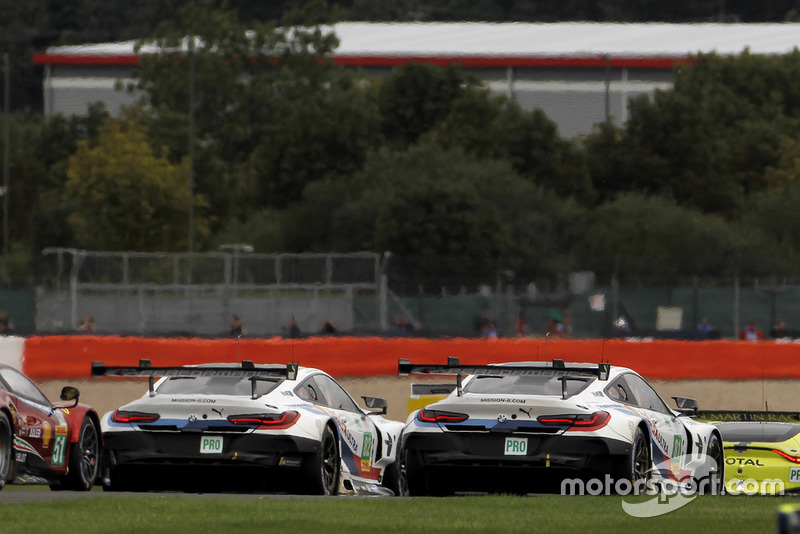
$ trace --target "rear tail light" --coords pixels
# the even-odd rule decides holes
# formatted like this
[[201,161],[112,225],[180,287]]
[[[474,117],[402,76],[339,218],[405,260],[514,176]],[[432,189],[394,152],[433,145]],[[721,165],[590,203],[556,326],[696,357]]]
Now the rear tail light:
[[112,420],[117,423],[131,423],[135,424],[156,422],[161,417],[157,414],[117,410],[112,414]]
[[234,415],[228,416],[227,420],[233,424],[272,429],[285,429],[290,427],[296,423],[300,416],[299,412],[295,411],[288,411],[283,413],[271,414],[250,414]]
[[560,426],[567,427],[567,431],[592,431],[597,430],[607,425],[611,415],[603,410],[588,414],[571,414],[547,416],[539,416],[537,419],[540,424],[547,426]]
[[465,421],[470,417],[466,414],[452,412],[422,409],[417,413],[417,421],[428,423],[460,423]]
[[772,449],[772,452],[776,453],[786,459],[794,463],[796,463],[800,464],[800,457],[794,456],[791,455],[783,451],[776,449]]

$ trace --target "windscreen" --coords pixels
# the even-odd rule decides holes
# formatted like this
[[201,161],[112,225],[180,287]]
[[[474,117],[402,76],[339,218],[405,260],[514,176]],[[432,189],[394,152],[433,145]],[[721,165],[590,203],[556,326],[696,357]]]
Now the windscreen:
[[785,441],[800,433],[800,425],[790,423],[770,422],[733,422],[731,423],[718,423],[715,425],[720,431],[723,441],[730,442],[772,442],[776,443]]
[[522,375],[477,375],[465,385],[464,391],[469,393],[492,394],[548,395],[562,395],[562,378],[566,378],[567,395],[570,396],[580,392],[596,379],[595,377],[573,376],[568,374],[559,376],[545,375],[536,375],[532,376]]
[[252,379],[256,384],[256,395],[260,396],[268,393],[275,389],[284,379],[276,377],[263,378],[231,377],[219,376],[215,377],[172,377],[162,383],[157,389],[158,394],[196,394],[242,396],[252,396]]

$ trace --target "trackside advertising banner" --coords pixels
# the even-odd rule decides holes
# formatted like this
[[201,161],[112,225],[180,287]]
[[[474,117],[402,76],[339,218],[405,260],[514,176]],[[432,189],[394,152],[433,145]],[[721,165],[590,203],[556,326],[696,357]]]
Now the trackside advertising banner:
[[449,356],[458,357],[463,365],[475,365],[513,361],[547,361],[557,358],[569,362],[609,363],[632,368],[651,379],[728,379],[732,380],[800,378],[800,343],[728,341],[696,341],[560,340],[547,342],[542,338],[463,339],[312,337],[292,340],[278,337],[269,339],[245,338],[240,339],[148,338],[113,336],[74,335],[21,338],[0,338],[0,361],[18,368],[33,379],[70,379],[89,378],[92,361],[99,361],[108,366],[137,366],[139,359],[149,359],[154,366],[179,366],[193,364],[250,361],[257,363],[293,363],[323,369],[336,377],[396,376],[398,357],[416,361],[444,361]]

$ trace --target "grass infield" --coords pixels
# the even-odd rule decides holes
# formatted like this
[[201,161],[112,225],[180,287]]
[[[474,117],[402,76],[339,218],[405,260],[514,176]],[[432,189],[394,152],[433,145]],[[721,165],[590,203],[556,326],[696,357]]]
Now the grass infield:
[[[776,511],[781,504],[798,504],[800,500],[790,497],[701,496],[682,508],[656,518],[638,519],[629,516],[621,509],[621,497],[567,497],[555,495],[529,496],[473,496],[446,498],[373,498],[363,497],[305,498],[275,498],[252,496],[187,498],[179,494],[163,496],[141,494],[131,498],[106,495],[84,498],[15,503],[4,503],[0,494],[0,532],[7,534],[39,534],[45,531],[87,534],[160,532],[179,533],[231,532],[238,534],[273,532],[323,532],[327,533],[390,532],[405,533],[414,532],[462,534],[466,532],[557,533],[572,532],[657,533],[700,532],[704,534],[740,532],[757,533],[776,532]],[[6,488],[3,492],[20,490]]]

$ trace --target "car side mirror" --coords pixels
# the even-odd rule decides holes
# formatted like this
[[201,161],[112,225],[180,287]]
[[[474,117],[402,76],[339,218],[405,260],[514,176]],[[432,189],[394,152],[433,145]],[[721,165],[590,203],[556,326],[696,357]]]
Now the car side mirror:
[[71,408],[77,405],[79,400],[80,394],[78,388],[71,386],[66,386],[62,388],[60,395],[60,400],[67,402],[68,401],[74,401],[74,404],[66,408]]
[[698,411],[699,406],[697,400],[692,398],[676,397],[671,397],[675,400],[678,411],[683,414],[690,415],[696,415]]
[[370,410],[377,410],[370,413],[378,415],[383,415],[387,413],[388,404],[386,399],[377,397],[365,396],[361,396],[365,404]]

